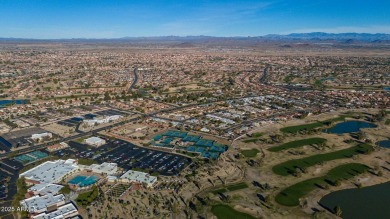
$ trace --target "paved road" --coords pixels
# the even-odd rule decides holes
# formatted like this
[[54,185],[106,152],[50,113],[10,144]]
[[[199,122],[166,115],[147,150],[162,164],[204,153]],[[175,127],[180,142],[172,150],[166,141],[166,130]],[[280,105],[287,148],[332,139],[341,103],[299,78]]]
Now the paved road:
[[260,83],[265,83],[267,79],[268,73],[268,69],[270,66],[270,64],[267,64],[263,72],[263,74],[261,78],[259,79]]
[[137,72],[138,68],[134,68],[133,75],[134,73],[134,79],[132,83],[128,89],[128,93],[129,92],[133,89],[136,84],[138,80],[138,76]]
[[7,157],[10,154],[15,153],[19,154],[28,152],[30,151],[42,149],[47,147],[48,146],[62,142],[73,140],[93,134],[102,131],[113,128],[114,127],[122,125],[126,123],[135,121],[141,118],[138,117],[122,121],[108,126],[99,128],[92,131],[88,132],[79,133],[75,135],[67,137],[41,144],[25,148],[12,152],[7,152],[3,154],[0,154],[0,159]]
[[[31,151],[42,149],[54,144],[59,144],[57,143],[69,141],[95,134],[101,131],[107,130],[117,126],[120,126],[129,122],[137,121],[142,118],[140,117],[128,119],[105,127],[103,127],[87,132],[82,132],[75,135],[63,138],[48,142],[33,146],[25,148],[15,151],[7,152],[0,155],[0,159],[6,158],[9,155],[14,153],[19,154],[25,153]],[[181,106],[177,106],[153,112],[148,114],[144,114],[140,113],[144,117],[157,117],[156,115],[160,113],[174,111],[186,108],[209,104],[222,101],[223,100],[218,100],[214,101],[211,101],[207,103],[197,104],[192,104]],[[135,79],[131,86],[131,88],[137,83],[138,77],[135,69],[134,71]],[[245,96],[236,98],[232,98],[228,100],[231,100],[251,97],[257,97],[252,95],[253,96]],[[247,121],[243,124],[250,122],[252,121]],[[177,122],[183,122],[182,120]],[[162,119],[171,120],[164,118]]]

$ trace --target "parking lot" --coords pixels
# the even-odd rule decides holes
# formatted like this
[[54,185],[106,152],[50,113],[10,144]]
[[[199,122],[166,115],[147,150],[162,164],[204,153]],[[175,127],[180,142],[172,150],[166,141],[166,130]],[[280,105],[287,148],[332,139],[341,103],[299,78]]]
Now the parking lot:
[[85,144],[73,141],[70,141],[69,144],[70,148],[57,151],[57,152],[54,153],[58,156],[66,156],[73,155],[77,158],[81,158],[94,159],[98,158],[101,154],[109,150],[110,149],[117,147],[119,145],[114,144],[107,139],[105,139],[107,143],[97,148],[89,146]]
[[7,198],[6,187],[8,183],[7,184],[7,179],[9,176],[8,174],[0,170],[0,200],[2,200],[6,198]]
[[110,109],[106,110],[100,111],[93,113],[101,116],[107,116],[120,115],[125,116],[129,113],[127,113],[113,109]]
[[98,116],[107,116],[120,115],[125,116],[128,114],[114,109],[108,109],[106,110],[99,111],[92,113],[94,114],[90,113],[84,115],[78,116],[63,120],[57,122],[57,124],[68,127],[75,127],[85,119],[93,119]]
[[[7,200],[11,200],[14,195],[16,194],[17,190],[16,185],[16,181],[18,177],[18,173],[16,172],[17,171],[8,173],[4,171],[3,166],[5,165],[0,163],[0,173],[0,201]],[[13,175],[9,173],[14,173]]]
[[176,175],[188,165],[191,163],[191,159],[183,156],[172,154],[165,152],[153,150],[145,148],[139,147],[131,143],[121,140],[116,140],[112,143],[117,146],[112,150],[104,153],[97,159],[101,162],[113,162],[118,164],[118,166],[126,170],[133,169],[140,169],[147,170],[151,173],[156,172],[163,175]]
[[69,127],[74,127],[78,125],[82,120],[83,119],[78,117],[75,117],[68,119],[57,122],[57,124]]
[[[35,127],[32,128],[30,128],[6,133],[1,136],[2,138],[0,142],[3,146],[10,147],[17,147],[29,145],[36,143],[30,137],[34,134],[38,134],[43,133],[48,131]],[[53,139],[57,136],[53,135]]]
[[97,148],[89,146],[79,142],[71,141],[69,143],[70,148],[65,149],[52,153],[60,157],[63,156],[73,156],[76,158],[92,159],[98,161],[98,163],[108,162],[117,163],[119,167],[123,168],[124,170],[135,169],[141,169],[150,173],[154,172],[163,175],[176,175],[187,166],[191,163],[191,159],[186,157],[161,151],[154,150],[137,146],[131,143],[119,139],[113,140],[99,136],[104,139],[105,139],[107,143]]

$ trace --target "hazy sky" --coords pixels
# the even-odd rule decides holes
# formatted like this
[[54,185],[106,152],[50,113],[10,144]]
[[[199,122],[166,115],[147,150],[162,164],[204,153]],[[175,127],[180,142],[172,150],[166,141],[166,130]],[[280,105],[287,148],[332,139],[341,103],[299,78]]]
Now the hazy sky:
[[113,38],[129,36],[205,35],[216,36],[256,36],[270,34],[283,34],[297,32],[330,32],[334,33],[349,32],[384,33],[390,33],[390,0],[271,0],[267,1],[259,0],[232,0],[228,1],[216,0],[211,1],[201,0],[104,0],[0,0],[0,37],[45,38]]

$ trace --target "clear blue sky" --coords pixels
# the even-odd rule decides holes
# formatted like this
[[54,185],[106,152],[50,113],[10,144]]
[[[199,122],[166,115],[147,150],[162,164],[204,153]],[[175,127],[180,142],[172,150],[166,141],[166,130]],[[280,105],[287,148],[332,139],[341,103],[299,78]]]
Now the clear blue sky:
[[331,32],[336,33],[347,32],[390,33],[390,0],[264,0],[231,0],[227,1],[215,0],[104,0],[0,0],[0,37],[43,38],[76,38],[80,37],[91,38],[115,38],[129,36],[159,36],[176,35],[180,36],[195,35],[224,36],[257,36],[269,34],[284,34],[296,32]]

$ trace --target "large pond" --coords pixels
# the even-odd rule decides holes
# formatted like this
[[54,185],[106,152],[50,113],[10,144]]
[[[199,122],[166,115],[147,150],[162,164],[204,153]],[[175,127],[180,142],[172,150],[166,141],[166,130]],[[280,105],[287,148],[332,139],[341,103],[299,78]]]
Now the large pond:
[[390,140],[385,140],[377,142],[377,144],[378,146],[386,148],[390,148]]
[[386,183],[368,187],[352,189],[343,190],[334,192],[329,194],[325,196],[320,200],[320,204],[332,212],[336,206],[340,207],[342,211],[342,218],[346,219],[351,218],[351,219],[382,218],[390,218],[390,212],[389,208],[390,198],[390,182]]
[[9,105],[16,104],[28,104],[29,102],[29,100],[0,100],[0,107],[5,107]]
[[341,134],[348,133],[357,132],[362,128],[374,128],[378,126],[372,123],[362,121],[358,121],[352,120],[354,121],[348,121],[336,124],[336,125],[328,129],[325,129],[324,132],[329,133],[337,134]]

